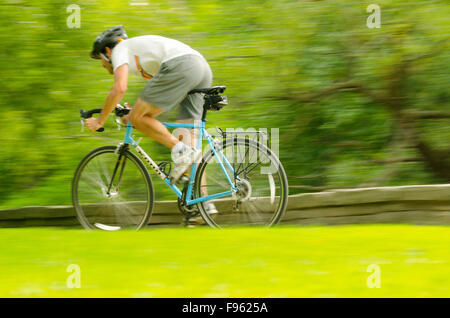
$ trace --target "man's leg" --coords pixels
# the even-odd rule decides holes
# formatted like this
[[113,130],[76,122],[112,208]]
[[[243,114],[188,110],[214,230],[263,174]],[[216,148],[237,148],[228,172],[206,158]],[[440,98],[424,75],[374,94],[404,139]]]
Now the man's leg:
[[189,147],[173,136],[163,124],[154,118],[163,112],[163,110],[146,102],[139,98],[130,112],[128,119],[134,127],[145,134],[152,139],[164,145],[172,150],[172,159],[174,163],[170,177],[172,183],[177,183],[189,166],[201,158],[201,151],[197,151],[191,147]]
[[[198,129],[178,128],[174,131],[175,136],[177,137],[179,141],[181,141],[187,145],[192,147],[196,147],[198,136]],[[179,119],[175,122],[179,123],[194,124],[194,119]]]
[[[197,143],[198,139],[198,129],[178,128],[174,130],[173,135],[180,141],[188,146],[193,147],[191,148],[196,148]],[[175,121],[178,123],[193,124],[195,123],[194,119],[179,119]],[[191,171],[192,166],[190,166],[185,173],[185,175],[189,175]]]
[[[196,147],[198,140],[198,129],[182,129],[178,131],[181,131],[179,139],[186,144],[192,147]],[[206,187],[206,173],[204,173],[202,177],[201,184],[203,189],[202,190],[202,195],[204,196],[208,195],[208,193]],[[195,122],[194,119],[180,119],[182,120],[177,120],[177,122],[184,123],[188,123],[192,124]],[[190,169],[187,171],[191,171]]]
[[166,127],[162,123],[154,118],[159,115],[165,111],[138,98],[134,106],[131,110],[128,116],[128,119],[133,126],[140,131],[145,134],[152,139],[158,142],[171,149],[180,141],[172,135]]
[[[196,147],[198,140],[198,129],[190,129],[180,128],[182,129],[177,129],[177,133],[178,139],[187,145],[192,147]],[[205,202],[204,207],[207,213],[211,215],[218,213],[218,211],[215,206],[213,202]],[[201,183],[201,196],[207,196],[208,192],[206,178],[206,172],[204,172],[202,176]],[[189,220],[193,224],[205,224],[204,219],[200,216]],[[180,120],[177,120],[177,122],[182,123],[189,123],[191,124],[195,122],[194,119],[184,119]],[[188,172],[192,171],[190,167],[187,171]]]

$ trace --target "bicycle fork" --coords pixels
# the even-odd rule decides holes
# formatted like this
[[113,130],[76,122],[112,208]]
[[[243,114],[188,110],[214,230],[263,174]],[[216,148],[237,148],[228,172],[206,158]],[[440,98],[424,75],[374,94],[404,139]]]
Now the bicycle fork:
[[[126,155],[124,154],[127,147],[122,147],[124,148],[119,149],[119,156],[116,162],[110,182],[108,188],[104,194],[105,196],[110,197],[111,197],[118,193],[122,179],[122,178],[126,163]],[[114,180],[119,169],[120,166],[120,168],[119,177],[116,185],[114,193],[111,193],[112,187],[113,189]]]

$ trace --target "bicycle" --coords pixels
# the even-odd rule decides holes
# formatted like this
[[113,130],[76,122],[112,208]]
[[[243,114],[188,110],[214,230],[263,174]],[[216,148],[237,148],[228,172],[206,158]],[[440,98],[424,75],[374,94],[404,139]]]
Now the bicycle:
[[[247,136],[241,138],[239,132],[228,133],[217,127],[220,137],[210,135],[206,129],[206,115],[208,110],[219,110],[228,104],[226,96],[221,95],[225,90],[226,86],[215,86],[211,88],[191,90],[189,94],[204,93],[203,112],[201,122],[192,124],[180,123],[162,123],[168,128],[185,128],[198,130],[196,149],[201,149],[203,140],[207,141],[208,150],[203,156],[200,162],[193,163],[182,189],[170,182],[170,162],[155,163],[132,137],[133,126],[127,122],[124,141],[115,146],[104,146],[93,150],[83,158],[76,169],[72,183],[72,201],[78,220],[85,229],[98,229],[111,231],[132,228],[137,230],[148,224],[152,213],[154,201],[154,190],[152,180],[144,162],[148,165],[177,196],[178,207],[187,222],[201,215],[203,223],[215,228],[221,228],[231,226],[271,226],[278,223],[286,210],[288,195],[287,179],[283,166],[275,154],[261,142],[253,140]],[[117,124],[129,112],[129,108],[119,105],[114,110]],[[88,111],[80,110],[82,120],[102,111],[101,108]],[[215,205],[217,213],[208,213],[205,202],[211,202]]]

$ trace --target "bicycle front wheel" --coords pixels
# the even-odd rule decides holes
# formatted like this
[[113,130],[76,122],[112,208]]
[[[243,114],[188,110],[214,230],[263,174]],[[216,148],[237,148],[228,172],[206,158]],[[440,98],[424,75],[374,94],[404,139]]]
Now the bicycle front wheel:
[[93,150],[82,159],[74,175],[72,186],[72,198],[77,217],[83,227],[87,229],[115,230],[126,229],[138,229],[147,224],[151,215],[153,204],[154,191],[151,179],[147,170],[141,160],[127,149],[119,153],[116,146],[105,146]]
[[[219,162],[211,150],[205,156],[197,171],[196,182],[196,198],[217,195],[231,190],[231,181],[238,191],[229,196],[197,204],[205,222],[210,226],[219,228],[233,226],[271,226],[277,224],[282,217],[286,209],[288,197],[288,189],[287,178],[283,167],[275,154],[261,143],[257,143],[247,138],[236,138],[224,140],[221,146],[217,147],[217,153],[223,166]],[[227,171],[230,181],[225,174],[223,168]]]

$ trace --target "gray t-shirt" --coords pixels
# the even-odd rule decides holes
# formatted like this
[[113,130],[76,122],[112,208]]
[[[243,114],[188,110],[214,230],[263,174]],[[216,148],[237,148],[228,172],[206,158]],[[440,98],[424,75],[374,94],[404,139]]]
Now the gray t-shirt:
[[128,64],[129,73],[135,75],[150,79],[155,76],[158,72],[162,63],[176,57],[189,54],[202,55],[191,47],[179,41],[172,39],[156,35],[147,35],[126,39],[116,45],[112,51],[111,59],[114,71],[120,66],[124,64]]

